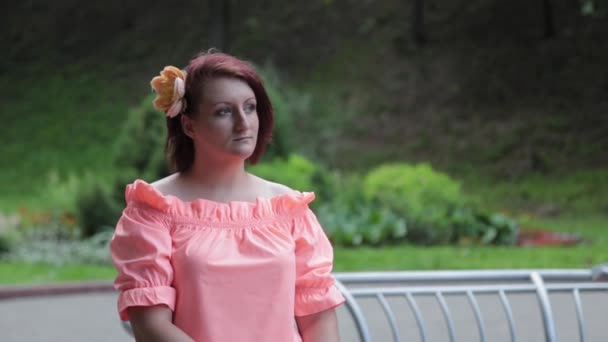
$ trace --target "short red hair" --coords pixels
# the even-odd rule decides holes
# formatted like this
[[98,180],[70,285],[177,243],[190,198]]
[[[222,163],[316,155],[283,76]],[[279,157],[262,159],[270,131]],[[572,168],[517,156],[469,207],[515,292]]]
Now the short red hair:
[[[186,75],[185,94],[186,109],[180,115],[195,116],[199,111],[204,83],[208,79],[218,77],[233,77],[244,81],[250,86],[256,97],[259,125],[257,143],[253,153],[248,159],[249,163],[253,164],[257,163],[264,153],[267,146],[271,141],[274,122],[273,109],[270,100],[264,87],[263,82],[251,64],[228,54],[217,52],[208,52],[197,55],[185,68]],[[183,131],[179,115],[173,118],[167,118],[168,135],[166,145],[167,156],[174,171],[182,172],[188,170],[194,162],[194,148],[193,141]]]

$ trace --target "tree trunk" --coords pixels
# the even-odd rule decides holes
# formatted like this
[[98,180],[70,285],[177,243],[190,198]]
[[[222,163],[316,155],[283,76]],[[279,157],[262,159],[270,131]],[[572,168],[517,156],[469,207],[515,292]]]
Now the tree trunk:
[[553,5],[551,0],[542,0],[543,5],[544,27],[544,37],[548,39],[556,36],[556,30],[554,20],[554,16]]
[[210,0],[209,3],[209,47],[216,48],[224,52],[228,52],[230,44],[229,34],[230,22],[230,0]]
[[413,38],[417,46],[423,46],[426,42],[426,33],[424,27],[424,0],[415,0],[411,3],[413,4],[412,14],[413,12],[412,28],[412,32]]

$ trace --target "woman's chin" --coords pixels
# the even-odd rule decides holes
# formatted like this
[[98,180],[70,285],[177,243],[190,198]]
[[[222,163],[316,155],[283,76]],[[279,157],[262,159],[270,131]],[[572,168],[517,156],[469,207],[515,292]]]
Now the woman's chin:
[[250,148],[235,148],[230,151],[231,156],[232,156],[239,159],[246,160],[252,156],[254,151],[254,149]]

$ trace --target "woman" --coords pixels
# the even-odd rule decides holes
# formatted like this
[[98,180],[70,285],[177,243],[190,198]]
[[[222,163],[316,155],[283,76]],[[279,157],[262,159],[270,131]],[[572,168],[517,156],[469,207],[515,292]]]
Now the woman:
[[184,70],[169,66],[150,82],[157,94],[153,105],[167,115],[168,138],[166,145],[167,154],[175,173],[150,184],[138,179],[126,187],[127,205],[117,225],[110,247],[113,261],[118,271],[115,286],[120,292],[118,304],[121,319],[130,321],[137,341],[258,342],[317,341],[339,341],[335,308],[344,302],[330,274],[333,262],[333,249],[308,204],[314,199],[314,193],[303,193],[252,175],[245,170],[246,161],[253,164],[259,160],[270,140],[273,124],[272,107],[260,78],[250,65],[232,56],[220,53],[207,53],[194,58]]

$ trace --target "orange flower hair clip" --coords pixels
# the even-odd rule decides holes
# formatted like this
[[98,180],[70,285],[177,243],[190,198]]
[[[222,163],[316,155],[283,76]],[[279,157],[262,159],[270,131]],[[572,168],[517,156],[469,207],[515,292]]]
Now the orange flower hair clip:
[[178,68],[171,66],[167,66],[160,72],[160,76],[154,77],[151,81],[151,86],[157,95],[157,96],[153,102],[154,107],[165,112],[167,117],[172,118],[180,114],[186,107],[186,103],[184,98],[185,92],[185,87],[186,73]]

